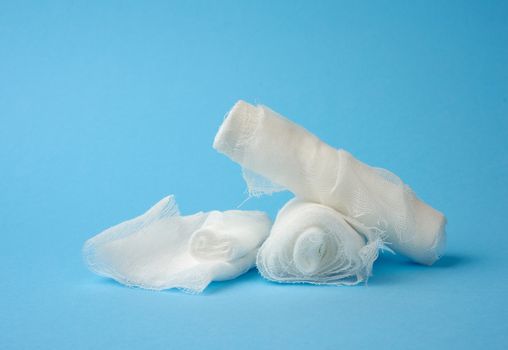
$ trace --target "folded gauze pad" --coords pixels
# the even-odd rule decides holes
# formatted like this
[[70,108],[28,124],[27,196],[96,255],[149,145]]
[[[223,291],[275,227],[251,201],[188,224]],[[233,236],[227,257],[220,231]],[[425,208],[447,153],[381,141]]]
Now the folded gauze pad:
[[407,256],[418,263],[433,264],[442,254],[445,241],[445,228],[446,220],[443,214],[418,199],[412,190],[396,176],[386,170],[371,167],[359,161],[346,151],[334,149],[306,130],[264,106],[254,106],[240,100],[230,111],[215,137],[214,148],[240,164],[244,169],[244,175],[251,194],[269,193],[282,189],[288,189],[304,200],[324,204],[356,220],[370,229],[377,229],[393,250]]
[[264,212],[234,210],[222,212],[214,211],[206,213],[201,212],[190,216],[180,216],[173,196],[168,196],[157,203],[143,215],[110,228],[90,239],[84,245],[83,254],[88,267],[97,274],[112,278],[126,285],[158,290],[176,288],[191,292],[199,293],[212,281],[227,280],[232,279],[244,273],[254,266],[257,250],[269,233],[271,222]]
[[304,201],[295,198],[289,201],[279,212],[268,238],[259,250],[257,258],[257,266],[261,274],[267,279],[279,282],[304,282],[318,284],[351,285],[364,281],[370,276],[373,263],[378,255],[378,251],[382,241],[370,238],[358,233],[348,222],[348,218],[328,206]]

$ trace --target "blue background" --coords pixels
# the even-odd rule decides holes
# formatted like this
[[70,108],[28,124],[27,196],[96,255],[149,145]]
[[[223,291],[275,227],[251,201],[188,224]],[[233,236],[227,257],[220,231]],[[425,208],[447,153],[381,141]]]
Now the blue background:
[[[139,349],[311,348],[472,349],[506,349],[508,345],[508,213],[508,3],[491,1],[391,1],[381,2],[265,1],[176,2],[130,1],[1,1],[0,6],[0,349]],[[368,286],[330,287],[273,284],[262,279],[255,270],[233,281],[214,283],[200,297],[175,291],[152,292],[129,288],[91,274],[83,265],[79,251],[85,240],[105,228],[139,214],[167,194],[175,194],[183,213],[236,207],[247,196],[238,166],[212,149],[212,141],[225,113],[239,98],[269,106],[311,130],[332,146],[345,148],[367,163],[388,168],[403,178],[425,200],[448,215],[448,255],[433,267],[423,267],[386,254],[378,261]],[[267,210],[272,216],[291,195],[284,193],[247,202],[242,208]]]

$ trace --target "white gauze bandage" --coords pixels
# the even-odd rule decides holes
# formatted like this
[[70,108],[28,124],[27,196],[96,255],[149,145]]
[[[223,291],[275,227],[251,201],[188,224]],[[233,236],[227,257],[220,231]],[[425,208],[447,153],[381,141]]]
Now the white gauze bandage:
[[264,212],[234,210],[222,212],[216,211],[185,216],[180,215],[173,196],[168,196],[160,201],[144,214],[131,220],[124,222],[106,230],[87,241],[83,249],[83,254],[88,267],[97,274],[112,278],[123,284],[157,290],[176,288],[195,293],[202,292],[211,281],[229,280],[241,275],[254,266],[257,250],[269,233],[272,222]]
[[384,169],[369,167],[344,150],[331,147],[303,128],[264,106],[254,106],[240,100],[227,115],[214,140],[214,148],[232,159],[243,167],[250,194],[256,195],[287,189],[302,199],[323,204],[331,207],[347,216],[355,219],[370,230],[376,229],[394,251],[407,256],[417,262],[430,265],[442,255],[445,243],[445,229],[446,219],[443,214],[421,201],[408,186],[403,183],[397,176]]
[[371,240],[359,233],[352,227],[344,215],[327,206],[294,198],[290,201],[279,211],[269,236],[258,252],[257,261],[258,270],[267,279],[279,282],[304,282],[318,284],[351,285],[367,280],[371,273],[373,263],[377,257],[381,240]]

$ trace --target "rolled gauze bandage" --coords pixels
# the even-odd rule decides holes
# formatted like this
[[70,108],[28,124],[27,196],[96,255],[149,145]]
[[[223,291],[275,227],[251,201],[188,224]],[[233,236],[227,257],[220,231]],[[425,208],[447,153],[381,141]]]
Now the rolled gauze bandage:
[[97,274],[112,278],[123,284],[157,290],[177,288],[190,292],[199,293],[212,281],[232,279],[242,274],[254,266],[257,250],[269,233],[271,222],[265,213],[254,211],[243,211],[235,210],[222,212],[214,211],[207,213],[202,212],[188,216],[180,216],[173,197],[169,196],[163,199],[141,216],[110,228],[90,239],[84,245],[83,254],[88,267]]
[[348,222],[346,217],[328,206],[304,201],[295,198],[289,201],[279,212],[271,231],[270,235],[259,250],[257,258],[257,268],[264,277],[272,281],[283,282],[304,282],[318,284],[350,285],[365,281],[371,273],[372,265],[378,255],[378,249],[381,241],[376,240],[372,241],[357,232]]
[[254,106],[240,100],[227,115],[214,140],[214,148],[240,164],[244,169],[244,175],[251,194],[269,193],[281,189],[288,189],[302,199],[327,205],[348,216],[355,219],[369,229],[377,229],[395,251],[407,256],[417,262],[430,265],[441,256],[444,248],[446,219],[444,215],[417,198],[413,191],[396,176],[386,170],[371,167],[359,161],[346,151],[334,149],[303,128],[263,106]]

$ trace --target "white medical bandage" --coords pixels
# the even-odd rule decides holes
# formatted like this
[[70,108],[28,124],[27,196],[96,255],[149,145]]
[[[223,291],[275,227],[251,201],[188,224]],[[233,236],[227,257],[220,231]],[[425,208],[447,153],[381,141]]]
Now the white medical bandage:
[[214,140],[214,148],[241,165],[251,194],[269,193],[282,189],[288,189],[301,199],[326,205],[357,221],[370,231],[377,230],[394,251],[407,256],[417,262],[431,265],[442,255],[445,243],[445,229],[446,219],[444,215],[417,198],[413,191],[396,176],[387,170],[371,167],[359,161],[346,151],[334,149],[306,130],[264,106],[254,106],[240,100],[231,110],[220,128]]
[[320,204],[305,202],[296,198],[289,201],[279,212],[268,238],[259,250],[257,258],[257,268],[264,277],[272,281],[283,282],[304,282],[316,284],[351,285],[364,281],[371,275],[372,266],[378,255],[379,245],[383,243],[380,239],[372,241],[360,234],[351,226],[343,215],[331,208]]
[[228,280],[239,276],[254,266],[257,250],[269,233],[271,222],[264,212],[234,210],[222,212],[214,211],[206,213],[201,212],[190,216],[180,216],[173,196],[168,196],[157,203],[143,215],[110,228],[90,239],[84,245],[83,254],[88,267],[97,274],[112,278],[123,284],[157,290],[176,288],[195,293],[202,292],[211,281]]

